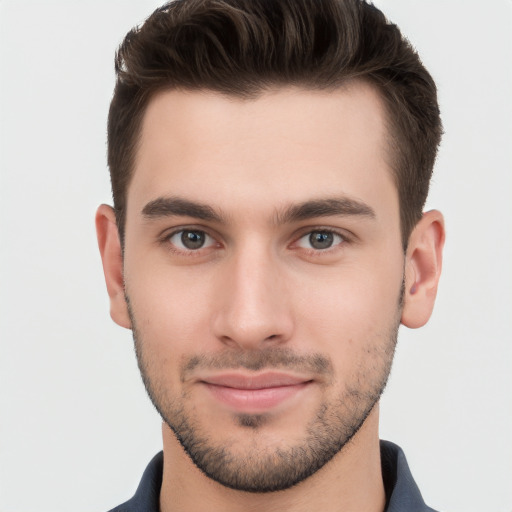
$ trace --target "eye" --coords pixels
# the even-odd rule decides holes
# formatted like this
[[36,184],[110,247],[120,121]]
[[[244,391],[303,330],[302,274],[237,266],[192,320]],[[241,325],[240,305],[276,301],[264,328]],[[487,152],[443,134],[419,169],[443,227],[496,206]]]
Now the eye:
[[211,246],[215,243],[214,239],[203,231],[199,230],[181,230],[172,234],[167,240],[178,249],[188,251],[194,251]]
[[339,234],[328,230],[315,230],[305,235],[298,240],[297,245],[300,247],[308,249],[313,249],[319,251],[329,249],[334,246],[338,245],[345,241],[345,238]]

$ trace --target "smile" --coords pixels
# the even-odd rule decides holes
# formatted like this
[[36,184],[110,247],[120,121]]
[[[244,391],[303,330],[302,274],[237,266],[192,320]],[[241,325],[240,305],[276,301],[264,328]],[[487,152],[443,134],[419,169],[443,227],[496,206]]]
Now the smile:
[[281,373],[268,373],[251,376],[231,373],[209,377],[201,381],[216,400],[239,412],[250,413],[260,413],[273,408],[295,397],[313,382],[312,380]]

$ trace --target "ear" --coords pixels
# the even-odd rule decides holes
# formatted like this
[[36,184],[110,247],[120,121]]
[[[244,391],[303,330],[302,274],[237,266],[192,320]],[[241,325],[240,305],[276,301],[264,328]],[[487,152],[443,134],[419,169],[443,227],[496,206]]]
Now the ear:
[[415,227],[411,234],[406,255],[404,304],[401,321],[403,325],[412,328],[417,328],[422,326],[429,320],[434,306],[442,265],[442,254],[445,238],[444,218],[439,211],[433,210],[423,214],[422,218]]
[[111,318],[120,326],[130,329],[131,323],[125,296],[123,272],[123,262],[121,246],[119,234],[117,227],[114,210],[110,206],[103,204],[98,209],[96,215],[96,227],[98,243],[101,256],[107,289],[110,300],[110,310]]

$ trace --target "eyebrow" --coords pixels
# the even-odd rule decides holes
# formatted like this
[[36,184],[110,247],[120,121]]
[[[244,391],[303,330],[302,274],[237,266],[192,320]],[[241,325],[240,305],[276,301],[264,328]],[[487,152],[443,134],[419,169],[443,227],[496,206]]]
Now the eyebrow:
[[339,216],[360,216],[375,219],[376,217],[375,211],[368,205],[362,202],[353,199],[342,197],[344,198],[333,198],[312,200],[290,206],[277,214],[276,223],[282,224],[305,220],[316,217]]
[[186,216],[195,218],[206,221],[212,221],[220,223],[224,221],[224,216],[217,212],[208,205],[177,197],[161,197],[147,203],[142,210],[142,215],[147,219],[155,219],[173,216]]
[[[274,220],[276,224],[286,224],[317,217],[338,216],[360,216],[374,219],[376,215],[374,210],[365,203],[349,198],[333,198],[310,200],[301,203],[288,206],[284,210],[277,212]],[[226,223],[226,217],[210,206],[205,204],[178,197],[161,197],[147,203],[142,210],[142,216],[149,220],[175,216],[185,216],[207,221]]]

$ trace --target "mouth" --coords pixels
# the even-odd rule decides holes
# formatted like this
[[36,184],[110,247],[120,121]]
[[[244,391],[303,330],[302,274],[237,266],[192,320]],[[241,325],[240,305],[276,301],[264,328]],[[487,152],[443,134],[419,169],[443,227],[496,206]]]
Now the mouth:
[[312,379],[276,372],[269,372],[261,374],[252,375],[237,373],[233,373],[210,376],[200,381],[208,390],[215,399],[232,409],[244,413],[262,413],[298,397],[303,391],[313,383]]

